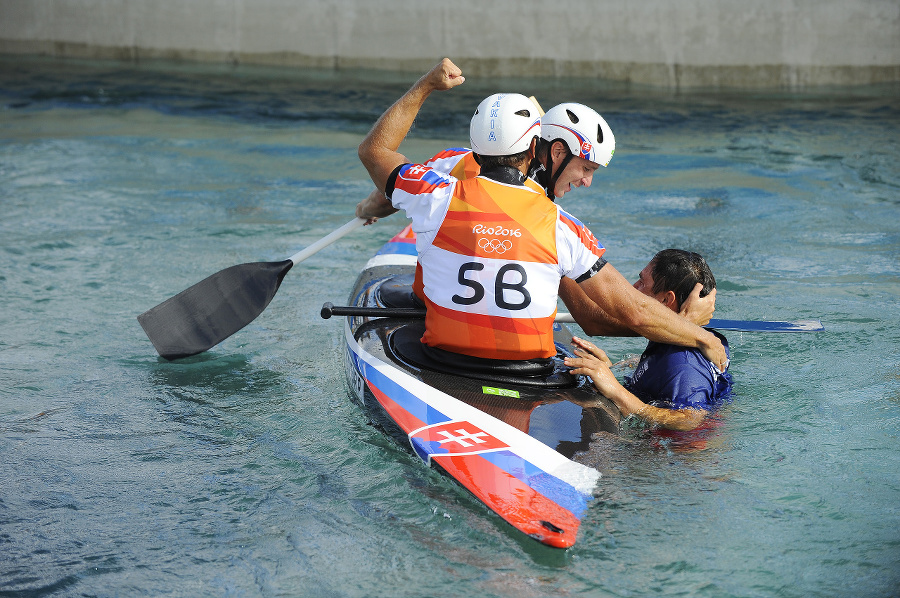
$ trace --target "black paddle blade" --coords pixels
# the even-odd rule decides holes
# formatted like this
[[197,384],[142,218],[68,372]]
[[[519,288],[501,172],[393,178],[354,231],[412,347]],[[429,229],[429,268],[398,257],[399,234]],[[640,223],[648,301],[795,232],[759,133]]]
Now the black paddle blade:
[[198,354],[212,347],[253,321],[268,305],[277,291],[284,277],[294,264],[290,259],[280,262],[260,262],[241,264],[221,270],[138,316],[139,322],[161,357],[169,360]]

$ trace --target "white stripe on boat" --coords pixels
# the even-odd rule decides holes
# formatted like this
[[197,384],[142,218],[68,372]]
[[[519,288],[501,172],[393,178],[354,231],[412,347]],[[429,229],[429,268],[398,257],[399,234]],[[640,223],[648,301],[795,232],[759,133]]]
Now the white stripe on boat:
[[431,386],[384,362],[365,351],[355,340],[349,322],[345,320],[345,334],[348,346],[363,362],[411,393],[420,400],[455,421],[472,423],[510,447],[513,452],[547,473],[569,484],[588,499],[592,498],[592,493],[601,475],[597,470],[570,460],[545,444],[514,427]]
[[373,256],[366,264],[365,269],[369,269],[378,266],[390,266],[394,265],[411,266],[415,266],[417,262],[417,255],[397,254],[383,254]]

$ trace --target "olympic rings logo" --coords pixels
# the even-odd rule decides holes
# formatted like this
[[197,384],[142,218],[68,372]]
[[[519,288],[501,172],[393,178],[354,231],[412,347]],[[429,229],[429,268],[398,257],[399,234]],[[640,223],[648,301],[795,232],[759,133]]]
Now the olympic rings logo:
[[494,252],[498,254],[502,254],[510,250],[513,245],[511,241],[507,239],[501,241],[497,239],[480,238],[477,246],[487,253],[491,253]]

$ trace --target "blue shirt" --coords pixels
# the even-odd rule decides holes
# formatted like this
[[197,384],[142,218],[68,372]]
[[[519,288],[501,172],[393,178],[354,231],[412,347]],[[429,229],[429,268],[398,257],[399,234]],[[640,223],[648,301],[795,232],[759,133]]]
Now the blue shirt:
[[[704,357],[700,350],[650,341],[644,352],[633,375],[625,378],[625,387],[644,402],[656,407],[672,409],[700,409],[708,411],[715,409],[731,396],[732,378],[728,372],[720,373],[715,365]],[[722,342],[730,360],[730,352],[726,338],[714,330],[713,332]]]

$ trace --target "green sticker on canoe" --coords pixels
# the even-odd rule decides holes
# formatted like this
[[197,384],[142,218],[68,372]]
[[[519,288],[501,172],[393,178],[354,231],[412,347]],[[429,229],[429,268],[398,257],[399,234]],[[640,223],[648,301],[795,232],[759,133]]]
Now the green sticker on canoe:
[[482,390],[484,394],[488,394],[516,398],[520,398],[520,395],[518,391],[493,387],[483,386]]

